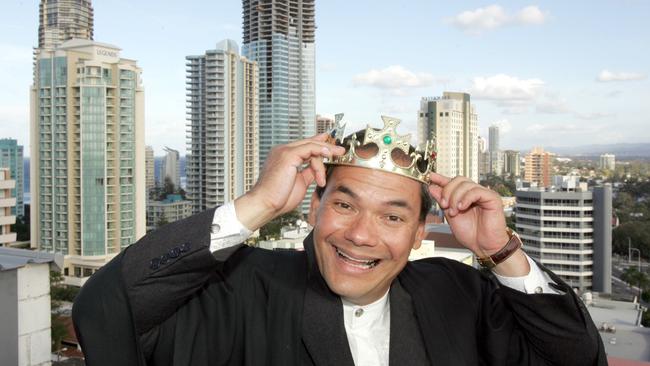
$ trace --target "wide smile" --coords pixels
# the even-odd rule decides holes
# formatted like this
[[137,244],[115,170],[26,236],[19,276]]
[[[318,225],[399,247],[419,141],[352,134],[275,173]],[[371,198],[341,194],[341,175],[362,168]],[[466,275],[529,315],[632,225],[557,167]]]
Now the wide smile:
[[367,259],[357,258],[349,254],[344,252],[337,247],[333,246],[338,259],[346,265],[353,268],[360,270],[370,270],[377,266],[381,261],[380,259]]

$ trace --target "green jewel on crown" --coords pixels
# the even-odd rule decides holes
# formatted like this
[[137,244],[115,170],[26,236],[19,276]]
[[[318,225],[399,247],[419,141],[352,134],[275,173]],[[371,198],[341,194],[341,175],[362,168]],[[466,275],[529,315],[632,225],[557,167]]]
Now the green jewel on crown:
[[[336,114],[335,119],[335,125],[329,134],[329,141],[345,147],[347,150],[345,154],[331,159],[325,158],[324,162],[329,165],[342,165],[362,167],[381,170],[405,176],[426,184],[429,184],[429,174],[435,171],[436,158],[435,137],[427,141],[424,146],[410,153],[410,134],[401,136],[396,133],[396,127],[401,121],[397,118],[382,116],[384,125],[383,129],[375,129],[368,125],[362,142],[358,141],[354,133],[345,140],[343,136],[344,125],[340,124],[344,114]],[[372,157],[363,158],[356,154],[356,147],[372,144],[378,147],[378,152]],[[395,149],[400,149],[403,163],[408,160],[408,164],[397,164],[393,159],[393,153]]]

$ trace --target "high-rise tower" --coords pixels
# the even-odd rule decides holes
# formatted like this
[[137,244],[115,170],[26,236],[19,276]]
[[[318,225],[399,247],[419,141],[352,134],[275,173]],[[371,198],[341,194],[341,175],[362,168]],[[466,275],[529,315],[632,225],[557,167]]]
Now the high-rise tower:
[[546,187],[550,186],[552,177],[552,168],[554,154],[544,151],[544,149],[540,147],[534,147],[525,157],[525,163],[524,180],[530,182],[535,182],[541,187]]
[[41,250],[64,254],[64,276],[86,278],[124,248],[145,234],[145,166],[144,131],[144,93],[141,81],[141,71],[135,61],[121,58],[119,47],[81,39],[73,39],[53,48],[40,49],[36,55],[34,84],[31,90],[32,119],[31,124],[31,243]]
[[186,170],[188,199],[192,201],[193,209],[195,213],[230,201],[250,190],[256,181],[259,169],[258,156],[258,77],[257,64],[239,55],[237,44],[231,40],[226,40],[219,43],[215,50],[208,50],[204,55],[186,56],[187,122],[187,161]]
[[66,41],[73,39],[82,39],[93,40],[93,29],[94,19],[93,8],[90,0],[41,0],[39,7],[39,34],[38,49],[55,48]]
[[242,54],[249,59],[258,63],[259,69],[259,119],[260,123],[259,162],[263,164],[269,151],[273,146],[308,137],[315,133],[315,48],[314,41],[315,29],[314,0],[243,0],[243,39]]
[[11,214],[17,216],[24,216],[24,191],[23,150],[23,146],[17,144],[17,140],[13,139],[0,139],[0,168],[9,168],[11,179],[17,181],[12,191],[12,197],[16,197],[16,205],[11,210]]
[[167,179],[177,188],[180,188],[180,154],[178,151],[168,147],[165,147],[164,150],[166,153],[164,157],[163,163],[162,176],[162,185],[164,186]]
[[435,135],[437,150],[437,172],[450,177],[463,175],[478,183],[478,145],[477,124],[478,118],[473,104],[470,103],[470,95],[465,93],[449,92],[444,92],[442,97],[422,98],[418,117],[418,143],[422,144],[428,139]]

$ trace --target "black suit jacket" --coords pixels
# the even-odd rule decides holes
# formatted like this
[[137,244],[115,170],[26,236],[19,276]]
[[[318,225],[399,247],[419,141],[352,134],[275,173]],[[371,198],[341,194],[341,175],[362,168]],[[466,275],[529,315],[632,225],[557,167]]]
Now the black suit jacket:
[[[73,319],[88,365],[353,365],[344,327],[341,301],[326,285],[315,263],[310,235],[305,242],[306,252],[277,252],[239,246],[213,253],[208,252],[213,209],[166,226],[149,234],[125,250],[93,276],[82,289],[73,308]],[[394,282],[390,293],[391,315],[390,365],[606,365],[604,350],[598,333],[584,306],[567,285],[550,272],[563,295],[528,295],[498,285],[494,280],[465,265],[444,259],[429,259],[409,263]]]

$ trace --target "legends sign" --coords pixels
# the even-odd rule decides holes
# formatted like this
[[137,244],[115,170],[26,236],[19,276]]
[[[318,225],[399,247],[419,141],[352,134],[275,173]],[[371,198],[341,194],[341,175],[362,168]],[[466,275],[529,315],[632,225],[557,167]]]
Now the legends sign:
[[96,54],[100,56],[104,56],[118,58],[119,56],[118,52],[110,50],[99,48],[96,49]]

